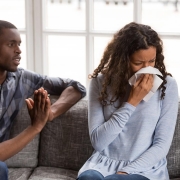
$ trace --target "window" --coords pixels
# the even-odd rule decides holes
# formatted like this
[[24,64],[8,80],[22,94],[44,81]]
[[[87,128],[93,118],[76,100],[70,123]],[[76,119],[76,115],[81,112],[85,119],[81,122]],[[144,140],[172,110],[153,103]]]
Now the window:
[[164,43],[164,48],[165,62],[167,69],[175,78],[180,86],[179,70],[180,64],[178,51],[180,46],[180,2],[177,0],[162,1],[158,0],[102,0],[0,0],[0,15],[1,19],[8,20],[17,26],[20,31],[22,40],[22,55],[21,66],[37,72],[51,76],[58,76],[66,78],[72,78],[77,80],[87,87],[89,83],[88,76],[98,65],[105,47],[112,37],[114,33],[126,24],[133,21],[149,25],[158,32]]

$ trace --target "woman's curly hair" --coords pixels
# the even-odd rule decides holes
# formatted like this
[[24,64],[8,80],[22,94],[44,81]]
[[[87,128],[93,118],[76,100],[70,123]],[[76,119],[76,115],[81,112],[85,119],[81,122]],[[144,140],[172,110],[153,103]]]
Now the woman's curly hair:
[[[163,99],[165,95],[165,91],[166,89],[165,84],[167,83],[166,76],[171,74],[167,73],[164,63],[163,48],[162,46],[163,44],[157,33],[149,26],[132,22],[131,22],[118,31],[113,37],[111,41],[107,46],[104,52],[103,56],[99,65],[89,77],[90,78],[96,78],[100,72],[104,76],[103,80],[101,93],[99,99],[102,105],[113,104],[116,100],[121,99],[126,96],[128,80],[131,76],[130,63],[130,56],[136,51],[143,49],[147,49],[151,46],[156,47],[156,57],[155,68],[159,69],[163,76],[162,78],[163,82],[159,88],[161,91],[161,99]],[[112,97],[109,102],[107,101],[108,97],[107,89],[109,85],[111,88]]]

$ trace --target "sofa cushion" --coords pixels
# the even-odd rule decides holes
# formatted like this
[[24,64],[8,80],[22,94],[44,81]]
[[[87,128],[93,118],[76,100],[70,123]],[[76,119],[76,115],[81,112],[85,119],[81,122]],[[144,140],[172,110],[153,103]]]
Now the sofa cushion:
[[[93,150],[89,138],[88,128],[87,105],[87,100],[82,100],[77,103],[68,111],[64,114],[55,119],[51,122],[47,123],[47,124],[41,133],[40,143],[39,164],[41,166],[46,166],[59,167],[67,169],[78,170],[90,156]],[[54,102],[55,100],[52,96],[50,101]]]
[[8,180],[28,180],[31,174],[32,174],[33,168],[9,168]]
[[65,169],[49,167],[40,167],[36,168],[30,177],[29,180],[75,180],[77,176],[77,171],[74,171]]
[[[38,157],[39,139],[39,135],[37,135],[26,147],[14,156],[9,159],[6,161],[4,162],[6,163],[8,167],[29,167],[36,167],[38,163]],[[14,137],[17,135],[30,125],[31,122],[26,105],[25,105],[18,114],[15,120],[11,129],[10,138]]]
[[167,164],[170,177],[173,178],[179,177],[180,179],[180,103],[179,106],[177,121],[175,131],[173,139],[169,152],[167,156],[167,160],[168,162]]

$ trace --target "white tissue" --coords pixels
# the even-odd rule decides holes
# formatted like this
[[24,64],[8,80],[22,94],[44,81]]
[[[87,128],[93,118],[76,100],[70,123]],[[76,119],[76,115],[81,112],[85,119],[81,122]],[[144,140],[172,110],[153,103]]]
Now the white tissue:
[[141,75],[142,74],[153,74],[154,79],[153,84],[153,86],[149,93],[142,99],[147,102],[154,94],[162,83],[163,81],[162,79],[157,76],[158,75],[162,76],[161,72],[157,69],[150,66],[146,67],[141,69],[137,72],[129,79],[129,83],[130,85],[134,85]]

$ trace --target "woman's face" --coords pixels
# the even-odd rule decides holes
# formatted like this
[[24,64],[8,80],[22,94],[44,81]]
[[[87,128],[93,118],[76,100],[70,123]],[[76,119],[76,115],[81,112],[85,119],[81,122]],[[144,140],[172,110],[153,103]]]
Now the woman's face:
[[154,67],[155,66],[156,56],[156,48],[152,46],[151,46],[147,49],[142,49],[135,52],[130,56],[130,66],[132,74],[132,75],[142,68],[150,66]]

